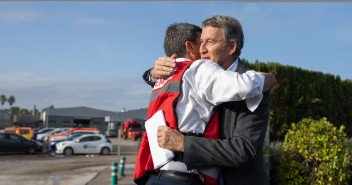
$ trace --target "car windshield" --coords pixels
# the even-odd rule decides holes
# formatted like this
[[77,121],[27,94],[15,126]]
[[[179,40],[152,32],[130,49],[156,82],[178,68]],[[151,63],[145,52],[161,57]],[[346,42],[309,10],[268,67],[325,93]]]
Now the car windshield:
[[47,128],[46,128],[39,130],[37,133],[39,134],[46,133],[52,130],[53,129]]
[[133,124],[129,127],[132,128],[141,128],[141,125],[137,124]]
[[17,132],[14,130],[8,130],[3,133],[10,133],[15,134]]

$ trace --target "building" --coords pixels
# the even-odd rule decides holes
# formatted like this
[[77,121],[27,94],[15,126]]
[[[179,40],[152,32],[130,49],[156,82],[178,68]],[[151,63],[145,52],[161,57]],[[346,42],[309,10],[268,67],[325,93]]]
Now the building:
[[127,119],[132,119],[147,120],[147,108],[120,112],[115,112],[103,110],[95,109],[83,106],[81,107],[63,108],[59,108],[49,109],[43,112],[42,117],[43,122],[45,126],[50,127],[89,127],[98,128],[100,131],[105,132],[109,123],[117,123],[118,126]]
[[0,110],[0,129],[4,129],[4,128],[12,126],[11,113],[5,112],[7,111]]
[[21,115],[17,120],[17,116],[13,124],[15,126],[22,127],[26,127],[39,128],[43,126],[43,123],[39,116],[35,115],[30,115],[24,114],[26,115]]
[[11,113],[1,110],[0,111],[0,120],[12,121],[11,120]]

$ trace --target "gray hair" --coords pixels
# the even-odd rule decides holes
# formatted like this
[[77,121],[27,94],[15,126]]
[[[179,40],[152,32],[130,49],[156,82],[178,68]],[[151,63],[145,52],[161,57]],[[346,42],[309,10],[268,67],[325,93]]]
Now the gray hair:
[[236,51],[235,51],[234,55],[234,59],[238,59],[236,58],[239,57],[241,53],[241,49],[243,48],[244,42],[244,36],[241,24],[240,23],[236,18],[229,16],[220,15],[216,15],[212,17],[211,17],[202,22],[203,27],[210,26],[220,28],[224,30],[224,35],[225,41],[226,43],[230,43],[231,41],[235,41],[237,45]]
[[196,44],[198,36],[197,34],[198,32],[202,33],[202,29],[198,26],[186,23],[174,23],[167,28],[164,41],[164,50],[166,55],[170,57],[171,55],[175,54],[179,57],[185,57],[186,53],[185,42],[189,41]]

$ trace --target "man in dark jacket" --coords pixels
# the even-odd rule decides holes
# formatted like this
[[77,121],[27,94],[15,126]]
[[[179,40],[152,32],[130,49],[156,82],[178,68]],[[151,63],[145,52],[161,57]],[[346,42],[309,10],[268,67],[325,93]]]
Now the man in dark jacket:
[[[221,166],[221,170],[223,179],[223,184],[228,185],[265,184],[269,184],[269,180],[264,168],[263,149],[264,139],[269,120],[270,94],[266,92],[258,108],[253,113],[248,109],[246,101],[232,102],[223,103],[219,106],[220,114],[220,139],[215,140],[192,136],[184,136],[179,132],[166,127],[159,127],[158,134],[158,142],[160,146],[173,151],[183,152],[183,159],[188,169],[199,169],[217,166]],[[241,52],[244,38],[242,28],[239,22],[235,18],[228,16],[214,16],[203,21],[203,30],[201,36],[200,54],[202,59],[208,59],[217,63],[226,70],[233,70],[242,73],[249,70],[238,58]],[[149,74],[154,78],[158,78],[170,75],[172,71],[174,59],[161,56]],[[230,69],[235,62],[238,61],[236,69]],[[148,75],[144,75],[146,81]]]

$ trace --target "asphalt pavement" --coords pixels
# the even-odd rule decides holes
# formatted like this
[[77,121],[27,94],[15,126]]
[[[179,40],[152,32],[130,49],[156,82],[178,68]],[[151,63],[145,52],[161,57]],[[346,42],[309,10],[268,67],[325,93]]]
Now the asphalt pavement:
[[[126,156],[125,166],[124,167],[122,175],[120,175],[121,173],[119,167],[119,161],[117,161],[118,173],[117,185],[136,185],[133,181],[133,177],[135,162],[137,157],[138,147],[137,150],[136,149],[132,150],[135,154]],[[113,185],[112,183],[111,168],[109,167],[110,168],[105,168],[98,172],[95,177],[94,177],[85,185]],[[134,147],[136,146],[136,142],[132,142],[127,140],[127,142],[125,141],[121,144],[125,146],[125,147],[130,146]],[[113,143],[117,143],[119,141],[112,141]]]
[[[101,171],[98,174],[88,182],[87,185],[112,185],[111,176],[111,170],[109,169],[105,169]],[[118,175],[117,185],[135,185],[134,181],[133,183],[134,164],[126,164],[125,166],[123,175]]]
[[[2,171],[0,173],[0,185],[70,185],[111,185],[111,162],[119,162],[120,157],[125,156],[125,166],[123,175],[118,175],[117,185],[134,185],[133,178],[134,169],[139,143],[127,140],[120,142],[116,138],[111,138],[114,148],[110,156],[92,155],[78,155],[66,157],[67,156],[60,155],[58,156],[49,154],[27,155],[4,155],[0,156],[1,160]],[[117,151],[119,143],[121,147],[120,148],[121,154],[118,158]],[[23,168],[22,165],[26,165]]]

